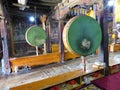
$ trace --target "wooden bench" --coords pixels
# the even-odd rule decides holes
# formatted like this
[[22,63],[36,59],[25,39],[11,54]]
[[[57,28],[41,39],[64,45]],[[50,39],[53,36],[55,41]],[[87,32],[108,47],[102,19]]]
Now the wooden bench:
[[[64,46],[65,50],[64,51],[64,58],[65,60],[74,59],[78,57],[80,57],[80,55],[74,54],[73,54],[67,50],[66,49]],[[53,44],[52,47],[52,52],[54,53],[55,52],[59,52],[59,45],[57,44]]]
[[70,52],[66,50],[65,52],[64,50],[64,58],[65,60],[74,59],[80,57],[80,55],[74,54],[73,54]]
[[10,61],[12,72],[17,72],[19,68],[19,67],[26,66],[30,67],[33,66],[40,65],[44,65],[56,62],[60,62],[60,54],[58,53],[51,53],[47,54],[44,54],[36,56],[29,56],[16,58],[10,59]]

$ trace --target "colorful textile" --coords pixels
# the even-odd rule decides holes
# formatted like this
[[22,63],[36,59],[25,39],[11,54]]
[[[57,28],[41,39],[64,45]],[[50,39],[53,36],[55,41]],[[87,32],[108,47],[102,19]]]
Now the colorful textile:
[[77,90],[103,90],[97,87],[97,86],[93,84],[90,84],[80,89]]
[[104,89],[105,90],[120,90],[120,72],[114,74],[101,78],[96,80],[92,82],[94,84],[99,87]]

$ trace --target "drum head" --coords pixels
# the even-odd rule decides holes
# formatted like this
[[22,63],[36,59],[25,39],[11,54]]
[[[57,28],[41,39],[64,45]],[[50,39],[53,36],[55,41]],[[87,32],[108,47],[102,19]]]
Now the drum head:
[[78,17],[74,17],[70,20],[68,22],[65,26],[63,32],[63,40],[64,44],[68,51],[70,51],[72,53],[79,54],[85,56],[86,56],[94,52],[95,52],[95,51],[99,46],[101,42],[102,36],[101,29],[97,21],[94,19],[88,16],[76,16]]
[[32,26],[26,31],[25,38],[28,44],[30,44],[32,46],[39,46],[45,43],[47,37],[45,31],[46,30],[44,30],[38,26],[34,25],[36,26]]

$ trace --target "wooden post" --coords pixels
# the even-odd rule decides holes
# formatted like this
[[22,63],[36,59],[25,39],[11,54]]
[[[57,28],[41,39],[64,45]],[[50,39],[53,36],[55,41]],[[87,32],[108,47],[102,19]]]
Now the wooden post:
[[60,58],[60,62],[63,63],[64,63],[64,48],[62,36],[63,30],[63,22],[62,24],[61,20],[59,20],[59,25],[58,23],[59,31],[59,35],[58,33],[59,37],[58,40],[59,38],[59,46]]
[[113,7],[113,25],[112,29],[115,31],[117,29],[116,25],[117,27],[115,20],[115,4]]
[[3,5],[1,0],[0,1],[0,7],[1,11],[0,9],[1,13],[0,11],[1,16],[0,21],[0,30],[2,41],[3,57],[2,65],[3,67],[2,66],[3,74],[10,74],[10,69],[9,56],[8,51],[7,40],[7,36],[5,26],[5,22],[4,18],[1,17],[4,17],[3,6],[1,5]]
[[10,73],[10,69],[9,56],[8,51],[7,40],[5,27],[4,22],[4,20],[1,20],[0,23],[0,29],[2,41],[3,55],[3,59],[2,64],[3,68],[2,66],[3,74],[9,74]]
[[[46,27],[45,24],[47,16],[45,15],[44,15],[40,17],[40,21],[41,19],[43,29],[46,31]],[[46,54],[47,53],[46,48],[46,42],[44,45],[44,52],[42,53]]]
[[109,58],[108,45],[109,41],[108,28],[108,21],[107,23],[108,15],[108,10],[107,3],[108,5],[108,0],[104,0],[103,4],[104,6],[104,11],[103,15],[104,19],[103,20],[104,31],[103,34],[104,32],[103,36],[104,40],[103,39],[104,45],[103,43],[104,47],[104,61],[106,65],[105,72],[106,75],[109,75]]
[[58,38],[59,42],[59,46],[60,58],[60,62],[63,63],[64,63],[64,46],[62,37],[63,29],[63,21],[62,23],[60,16],[61,18],[60,13],[60,8],[58,6],[58,16],[59,14],[58,19],[59,17],[58,22],[58,30],[59,28],[58,35],[59,35]]
[[13,26],[12,21],[13,20],[9,19],[10,20],[9,24],[10,22],[10,31],[11,43],[11,54],[12,52],[11,56],[12,58],[15,54],[14,43],[14,38],[13,34],[14,36],[13,30]]
[[[6,17],[6,20],[5,20],[6,24],[5,24],[5,27],[9,26],[10,27],[7,31],[9,37],[8,37],[8,43],[9,43],[8,48],[10,46],[10,49],[9,49],[9,55],[10,57],[13,57],[15,53],[15,49],[14,49],[14,33],[13,33],[13,22],[12,22],[12,19],[10,18],[10,14],[8,13],[9,10],[6,9],[10,9],[8,8],[8,4],[6,4],[6,7],[4,8],[4,13],[6,14],[4,15]],[[3,1],[5,3],[4,0]],[[7,25],[8,23],[9,25]],[[1,2],[2,3],[2,2]],[[7,21],[7,22],[6,21]]]
[[107,6],[108,0],[103,0],[103,4],[104,8],[103,11],[100,16],[100,23],[102,31],[102,41],[99,52],[100,54],[97,55],[102,55],[97,57],[103,57],[103,60],[101,61],[104,61],[106,65],[105,70],[105,74],[108,75],[109,73],[109,59],[108,46],[108,40],[109,42],[108,38],[109,40],[108,33],[108,26],[107,21],[108,17],[107,13],[108,15],[108,7]]
[[46,49],[47,53],[50,53],[51,51],[51,44],[50,40],[51,42],[50,37],[50,30],[51,28],[50,23],[49,21],[47,27],[46,32],[47,36],[46,45]]

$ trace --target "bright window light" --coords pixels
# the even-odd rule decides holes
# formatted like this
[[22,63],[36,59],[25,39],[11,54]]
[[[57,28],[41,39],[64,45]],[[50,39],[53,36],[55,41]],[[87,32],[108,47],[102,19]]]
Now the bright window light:
[[18,3],[24,5],[26,5],[26,0],[18,0]]
[[120,28],[120,24],[117,24],[117,28]]
[[34,20],[36,19],[32,16],[28,18],[30,19],[29,20],[32,22],[36,21]]
[[109,0],[108,2],[108,6],[113,6],[114,4],[114,0]]

